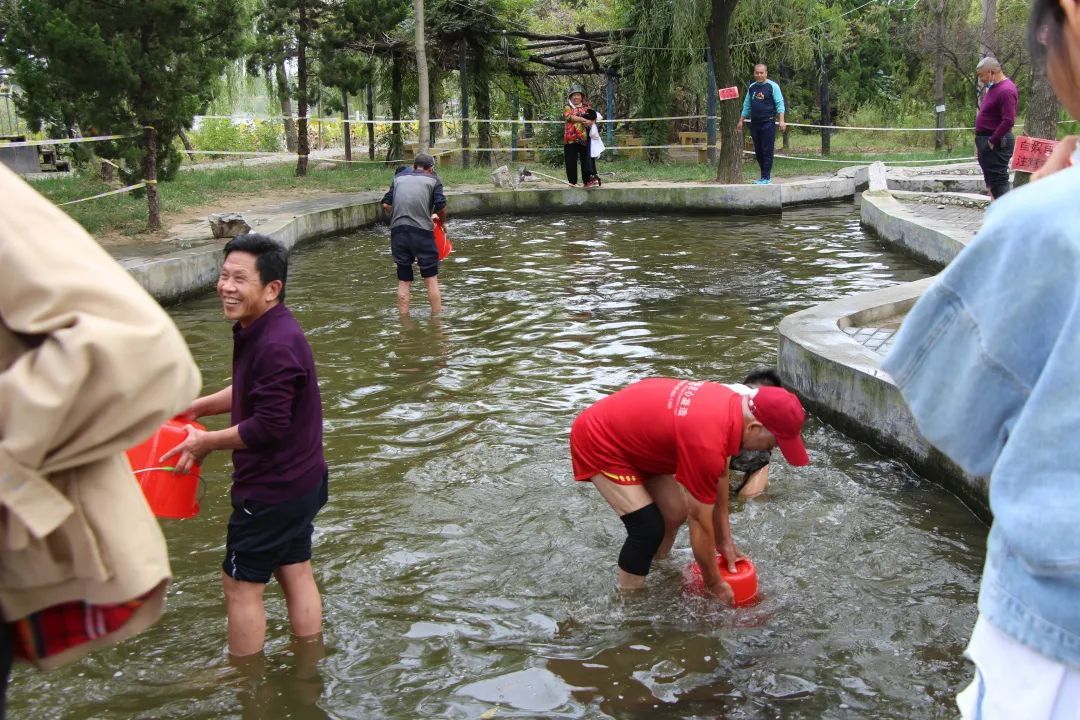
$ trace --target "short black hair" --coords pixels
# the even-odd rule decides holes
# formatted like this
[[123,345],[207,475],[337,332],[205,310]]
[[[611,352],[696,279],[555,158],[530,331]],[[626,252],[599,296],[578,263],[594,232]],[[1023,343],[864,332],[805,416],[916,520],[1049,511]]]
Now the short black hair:
[[768,367],[761,367],[753,370],[743,379],[742,384],[747,385],[782,387],[782,381],[776,369]]
[[223,250],[224,257],[235,251],[246,252],[255,256],[256,260],[256,268],[263,286],[275,280],[279,280],[282,286],[278,300],[284,303],[288,268],[288,251],[281,243],[265,235],[257,233],[246,233],[235,237],[228,241]]

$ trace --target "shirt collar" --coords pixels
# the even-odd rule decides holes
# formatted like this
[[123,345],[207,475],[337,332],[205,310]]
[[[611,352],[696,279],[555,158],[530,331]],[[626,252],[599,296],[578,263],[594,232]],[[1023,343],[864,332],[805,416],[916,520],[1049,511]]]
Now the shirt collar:
[[272,319],[285,313],[288,312],[284,303],[280,302],[277,305],[273,306],[246,328],[241,327],[238,321],[233,326],[234,341],[245,341],[262,333]]

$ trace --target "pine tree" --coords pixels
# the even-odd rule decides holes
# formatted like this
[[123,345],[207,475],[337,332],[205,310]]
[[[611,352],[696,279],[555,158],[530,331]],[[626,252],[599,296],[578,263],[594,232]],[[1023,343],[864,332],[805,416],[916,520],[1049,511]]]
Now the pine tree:
[[20,113],[34,126],[69,129],[76,125],[83,134],[121,134],[135,137],[99,148],[101,155],[127,159],[129,178],[145,180],[148,203],[148,230],[160,229],[160,209],[157,185],[160,164],[173,155],[172,142],[182,128],[189,128],[193,117],[207,106],[213,89],[227,62],[244,51],[240,42],[243,14],[238,0],[132,0],[119,5],[88,0],[15,0],[2,52],[24,94],[18,99]]

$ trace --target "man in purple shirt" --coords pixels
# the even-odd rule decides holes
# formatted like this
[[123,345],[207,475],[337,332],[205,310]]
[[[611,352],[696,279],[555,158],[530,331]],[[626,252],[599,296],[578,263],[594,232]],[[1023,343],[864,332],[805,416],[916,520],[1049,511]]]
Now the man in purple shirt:
[[1014,137],[1011,132],[1015,122],[1018,98],[1016,85],[1003,74],[1000,63],[992,57],[985,57],[979,63],[976,69],[980,83],[987,88],[978,111],[975,128],[976,156],[983,172],[985,183],[993,198],[997,199],[1009,191],[1009,167],[1014,145]]
[[193,418],[231,412],[231,426],[219,431],[201,431],[189,425],[187,440],[162,458],[163,463],[176,455],[176,470],[183,472],[214,450],[233,449],[232,514],[229,521],[222,581],[227,604],[229,653],[235,657],[254,655],[263,651],[266,628],[263,594],[266,585],[274,576],[283,588],[293,634],[299,639],[318,639],[321,633],[322,607],[310,560],[314,517],[327,500],[327,465],[323,456],[321,400],[313,356],[302,329],[284,303],[288,255],[283,245],[263,235],[251,233],[233,238],[224,248],[225,258],[216,287],[227,319],[234,321],[233,383],[217,393],[197,398],[184,415]]

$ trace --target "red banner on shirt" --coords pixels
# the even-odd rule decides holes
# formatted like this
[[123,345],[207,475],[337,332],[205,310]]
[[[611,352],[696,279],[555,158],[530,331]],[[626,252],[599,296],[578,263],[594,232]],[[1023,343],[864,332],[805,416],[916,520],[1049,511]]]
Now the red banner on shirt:
[[718,96],[719,100],[729,100],[738,99],[739,95],[739,91],[737,86],[733,86],[729,87],[718,89]]
[[1026,136],[1020,136],[1016,138],[1014,152],[1012,156],[1012,170],[1032,173],[1040,169],[1045,163],[1057,145],[1057,141]]

